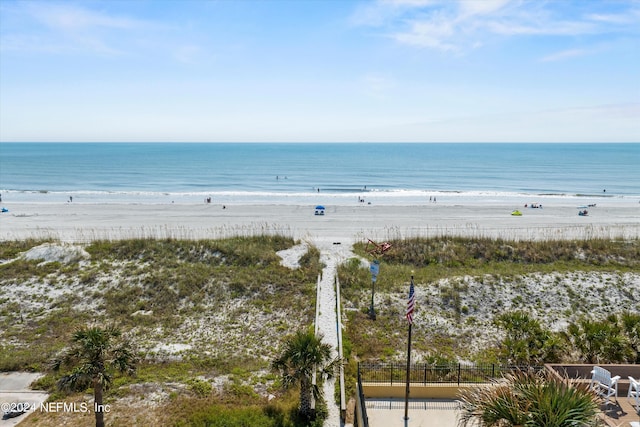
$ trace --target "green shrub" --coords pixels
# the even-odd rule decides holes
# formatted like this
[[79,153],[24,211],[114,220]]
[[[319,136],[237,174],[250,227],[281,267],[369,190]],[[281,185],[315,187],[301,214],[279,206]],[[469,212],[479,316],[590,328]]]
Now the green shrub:
[[479,387],[465,390],[461,394],[461,414],[459,420],[459,426],[477,425],[480,423],[487,426],[517,425],[528,427],[549,426],[563,427],[584,426],[596,426],[598,421],[598,403],[595,396],[588,390],[575,387],[567,380],[559,379],[547,371],[540,373],[530,372],[513,372],[488,387]]
[[199,397],[205,397],[211,394],[213,388],[210,382],[206,380],[196,378],[188,381],[189,389],[193,392]]

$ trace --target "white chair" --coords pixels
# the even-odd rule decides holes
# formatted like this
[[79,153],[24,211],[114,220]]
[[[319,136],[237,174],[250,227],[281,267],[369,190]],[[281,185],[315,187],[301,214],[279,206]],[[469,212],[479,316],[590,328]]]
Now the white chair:
[[630,381],[628,394],[627,398],[629,399],[634,397],[636,410],[640,410],[640,382],[639,380],[635,380],[633,377],[629,376],[629,381]]
[[592,377],[589,389],[593,390],[597,395],[605,399],[605,405],[609,405],[609,398],[613,396],[617,402],[618,390],[618,381],[620,376],[611,377],[611,373],[607,370],[596,365],[592,371],[591,370]]

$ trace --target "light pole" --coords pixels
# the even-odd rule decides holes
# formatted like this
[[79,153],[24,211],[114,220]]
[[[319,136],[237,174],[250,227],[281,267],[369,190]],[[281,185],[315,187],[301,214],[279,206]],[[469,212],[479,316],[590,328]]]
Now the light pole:
[[375,285],[379,271],[380,264],[378,260],[373,260],[370,266],[370,270],[372,278],[372,287],[371,302],[369,312],[369,316],[372,320],[376,320],[376,316],[374,304]]

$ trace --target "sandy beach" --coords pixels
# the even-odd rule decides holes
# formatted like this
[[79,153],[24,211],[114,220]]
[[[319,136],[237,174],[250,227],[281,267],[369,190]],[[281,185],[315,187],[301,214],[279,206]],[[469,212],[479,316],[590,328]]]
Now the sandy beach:
[[[578,216],[580,201],[569,198],[551,198],[539,201],[543,208],[530,208],[510,200],[468,201],[457,199],[449,201],[410,206],[370,205],[366,204],[327,206],[325,216],[314,215],[314,206],[290,205],[278,205],[160,204],[34,203],[4,203],[8,211],[0,214],[0,240],[19,240],[33,238],[51,238],[65,242],[84,242],[100,239],[153,238],[203,239],[246,235],[279,233],[299,239],[317,242],[338,242],[347,244],[364,239],[388,239],[450,235],[527,240],[535,239],[630,238],[640,238],[640,203],[634,199],[601,199],[595,207],[588,207],[588,216]],[[513,209],[521,210],[523,216],[511,216]]]

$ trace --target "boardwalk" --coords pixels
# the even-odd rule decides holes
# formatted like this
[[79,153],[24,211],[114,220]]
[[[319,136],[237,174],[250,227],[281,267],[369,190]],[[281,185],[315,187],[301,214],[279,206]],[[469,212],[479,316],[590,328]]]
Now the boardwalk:
[[[321,252],[320,260],[325,266],[322,272],[322,277],[319,283],[317,311],[317,331],[323,335],[323,341],[331,345],[334,349],[334,356],[338,356],[338,341],[336,303],[335,280],[337,268],[340,263],[349,257],[353,255],[350,250],[350,245],[335,245],[331,243],[315,242]],[[328,405],[329,415],[323,427],[340,427],[342,424],[340,416],[340,408],[335,402],[334,394],[335,386],[335,379],[325,382],[323,392]]]
[[[603,414],[603,418],[609,427],[640,427],[640,415],[636,409],[632,406],[631,401],[627,400],[625,392],[624,396],[620,395],[617,400],[607,406],[601,404],[601,410]],[[633,426],[632,422],[638,423]]]

